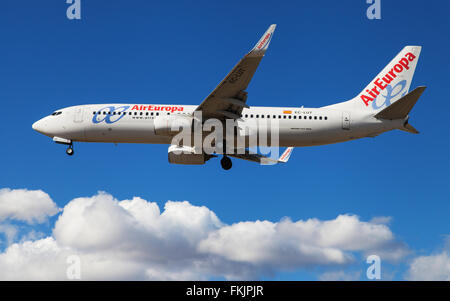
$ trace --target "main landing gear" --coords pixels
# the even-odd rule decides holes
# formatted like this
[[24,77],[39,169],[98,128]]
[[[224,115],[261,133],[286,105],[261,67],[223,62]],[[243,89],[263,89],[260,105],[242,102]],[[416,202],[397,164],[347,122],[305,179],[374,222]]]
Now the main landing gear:
[[73,146],[71,143],[68,148],[66,150],[66,154],[70,156],[72,156],[74,153]]
[[228,170],[231,169],[232,166],[232,162],[230,158],[229,157],[224,155],[220,162],[222,167],[224,170]]

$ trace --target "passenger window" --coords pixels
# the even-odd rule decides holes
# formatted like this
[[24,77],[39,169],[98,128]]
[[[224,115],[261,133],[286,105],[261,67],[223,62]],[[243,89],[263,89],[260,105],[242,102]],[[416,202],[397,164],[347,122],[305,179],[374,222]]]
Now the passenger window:
[[283,119],[286,119],[286,115],[283,115]]
[[270,118],[270,115],[267,115],[267,118]]
[[259,115],[256,115],[256,118],[259,118]]
[[319,120],[322,120],[322,116],[321,117],[320,115]]
[[327,117],[324,117],[325,120],[327,120]]
[[250,118],[253,118],[253,114],[252,115],[251,113]]
[[317,116],[314,116],[314,120],[317,120]]
[[290,114],[288,117],[290,120],[292,118]]

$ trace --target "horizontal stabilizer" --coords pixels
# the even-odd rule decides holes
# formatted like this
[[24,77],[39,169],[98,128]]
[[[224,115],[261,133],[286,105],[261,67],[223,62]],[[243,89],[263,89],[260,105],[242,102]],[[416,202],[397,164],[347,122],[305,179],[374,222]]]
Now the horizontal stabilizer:
[[425,85],[417,88],[397,101],[381,111],[375,115],[376,118],[381,119],[386,119],[390,120],[401,119],[406,118],[411,110],[418,100],[419,98],[426,88]]
[[414,134],[419,134],[419,131],[414,128],[414,127],[409,124],[405,124],[403,128],[400,129],[406,132]]

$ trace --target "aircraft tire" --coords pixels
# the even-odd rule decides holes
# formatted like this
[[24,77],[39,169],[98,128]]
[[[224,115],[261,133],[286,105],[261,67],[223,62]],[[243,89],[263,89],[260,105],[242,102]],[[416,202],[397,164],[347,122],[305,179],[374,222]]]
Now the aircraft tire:
[[232,162],[230,158],[226,156],[224,156],[221,160],[220,162],[222,167],[224,170],[228,170],[231,169],[232,165]]

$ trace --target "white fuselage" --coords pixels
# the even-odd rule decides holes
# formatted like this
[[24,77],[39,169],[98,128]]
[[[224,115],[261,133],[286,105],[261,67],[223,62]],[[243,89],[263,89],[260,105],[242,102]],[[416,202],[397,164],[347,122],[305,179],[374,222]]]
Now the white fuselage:
[[[159,105],[113,104],[99,104],[97,105],[83,105],[70,107],[59,110],[33,124],[33,129],[54,139],[59,138],[72,142],[76,141],[83,142],[130,143],[170,144],[174,135],[162,135],[155,132],[155,126],[161,119],[170,116],[191,117],[198,106],[190,105]],[[343,111],[330,106],[322,108],[272,107],[252,107],[242,110],[242,117],[238,122],[242,125],[249,125],[253,130],[260,131],[259,126],[254,126],[256,122],[268,122],[277,120],[279,129],[279,146],[296,146],[294,147],[321,145],[341,142],[366,137],[373,137],[384,132],[402,127],[404,120],[381,120],[374,118],[372,113],[363,111]]]

